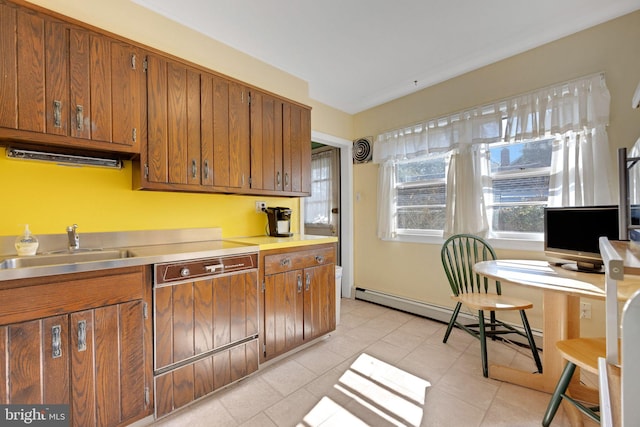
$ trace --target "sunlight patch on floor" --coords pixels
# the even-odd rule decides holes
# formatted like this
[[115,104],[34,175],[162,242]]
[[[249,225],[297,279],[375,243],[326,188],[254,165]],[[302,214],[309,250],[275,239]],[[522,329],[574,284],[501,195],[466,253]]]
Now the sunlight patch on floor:
[[[334,387],[373,414],[391,424],[401,426],[420,426],[423,416],[423,406],[426,400],[426,390],[431,384],[427,381],[371,356],[363,353],[357,359],[343,374]],[[304,418],[300,426],[316,427],[320,426],[365,425],[369,424],[325,396]]]

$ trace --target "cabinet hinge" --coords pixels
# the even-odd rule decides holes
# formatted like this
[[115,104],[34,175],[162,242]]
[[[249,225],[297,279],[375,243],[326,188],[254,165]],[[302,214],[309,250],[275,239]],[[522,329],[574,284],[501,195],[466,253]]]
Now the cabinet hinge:
[[149,169],[148,164],[145,164],[144,167],[144,175],[145,179],[148,179],[149,175]]
[[144,319],[148,319],[148,304],[149,303],[145,302],[143,304],[143,317]]
[[148,58],[145,57],[145,58],[143,62],[143,72],[147,72],[148,68]]
[[150,403],[150,391],[149,387],[145,387],[144,390],[144,396],[145,406],[148,406]]
[[132,141],[135,143],[137,139],[137,128],[133,128],[132,131]]
[[267,344],[263,343],[263,353],[266,357],[266,345]]
[[251,105],[251,94],[249,93],[247,97],[248,99],[248,104]]
[[262,282],[262,292],[265,292],[266,291],[266,287],[264,279]]
[[134,70],[136,70],[137,66],[137,58],[135,54],[132,54],[131,57],[131,68]]

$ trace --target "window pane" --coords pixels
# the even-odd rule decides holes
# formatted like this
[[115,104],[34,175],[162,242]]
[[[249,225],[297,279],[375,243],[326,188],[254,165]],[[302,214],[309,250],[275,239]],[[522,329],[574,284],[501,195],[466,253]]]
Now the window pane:
[[397,191],[397,206],[433,205],[444,205],[446,196],[445,191],[445,187],[444,183],[439,185],[427,185],[415,187],[403,188],[399,188]]
[[551,163],[551,156],[553,139],[544,139],[544,140],[507,144],[496,144],[491,146],[489,150],[491,159],[491,173],[510,171],[515,171],[534,168],[549,167]]
[[493,181],[493,200],[495,204],[523,202],[545,202],[548,200],[549,186],[549,175],[541,176],[518,177],[503,179],[497,179]]
[[423,160],[417,160],[401,162],[396,165],[396,187],[395,192],[396,224],[397,230],[443,230],[445,221],[446,185],[445,186],[446,156],[439,156]]
[[429,230],[433,229],[437,230],[441,230],[444,228],[446,212],[444,206],[440,207],[423,207],[399,208],[397,212],[397,225],[398,229]]
[[521,232],[542,233],[544,228],[544,218],[543,220],[544,205],[505,205],[501,206],[494,206],[493,213],[492,230],[498,232]]
[[397,165],[396,174],[396,182],[399,183],[421,182],[437,179],[444,179],[445,176],[446,162],[444,157],[439,157],[433,159],[400,163]]

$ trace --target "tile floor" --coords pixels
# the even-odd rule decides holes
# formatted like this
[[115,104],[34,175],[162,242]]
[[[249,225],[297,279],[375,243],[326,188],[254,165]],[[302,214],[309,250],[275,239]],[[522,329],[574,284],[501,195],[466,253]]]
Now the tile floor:
[[[191,427],[236,426],[250,427],[291,426],[311,427],[320,426],[483,426],[540,426],[550,395],[482,377],[478,340],[461,331],[455,329],[447,344],[443,344],[444,324],[359,300],[343,299],[341,303],[341,321],[336,331],[316,344],[270,364],[264,365],[254,375],[154,423],[154,427],[187,426]],[[528,350],[506,344],[489,343],[489,361],[535,370],[535,365]],[[568,422],[561,407],[551,426],[568,426]],[[587,420],[586,426],[596,425]]]

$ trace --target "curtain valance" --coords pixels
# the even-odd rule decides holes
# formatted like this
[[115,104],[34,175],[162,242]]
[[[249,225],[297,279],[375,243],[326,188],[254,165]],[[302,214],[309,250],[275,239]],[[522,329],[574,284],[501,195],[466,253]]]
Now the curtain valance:
[[[380,134],[376,137],[373,153],[373,161],[379,163],[391,160],[403,160],[451,150],[462,144],[490,143],[503,140],[518,141],[571,131],[579,131],[585,128],[593,128],[608,124],[610,96],[602,73],[499,101],[493,104],[464,111],[442,118],[430,120]],[[506,126],[503,130],[502,121],[506,117]]]

